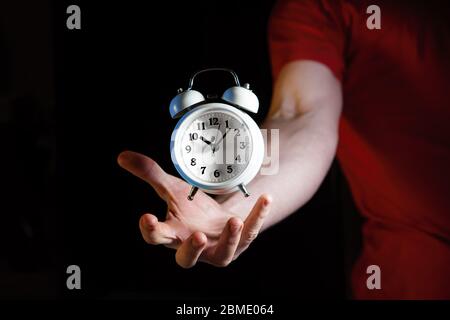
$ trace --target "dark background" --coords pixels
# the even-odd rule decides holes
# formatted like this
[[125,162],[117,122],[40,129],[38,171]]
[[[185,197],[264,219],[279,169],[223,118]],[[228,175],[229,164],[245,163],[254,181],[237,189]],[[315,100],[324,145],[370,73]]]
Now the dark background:
[[[348,242],[353,240],[355,216],[345,183],[338,167],[334,165],[318,193],[306,206],[283,222],[261,235],[249,250],[227,268],[220,269],[202,264],[188,271],[176,266],[173,250],[146,245],[139,234],[138,219],[144,212],[153,212],[163,219],[166,206],[148,185],[120,169],[116,163],[118,152],[127,149],[142,152],[154,158],[166,171],[175,174],[169,153],[170,134],[176,122],[169,117],[168,106],[178,87],[186,87],[189,76],[198,69],[214,66],[229,67],[237,72],[242,83],[249,82],[260,99],[261,109],[255,120],[262,121],[269,107],[272,85],[271,71],[267,45],[267,21],[274,1],[242,1],[232,0],[193,2],[95,1],[27,1],[4,1],[0,5],[0,139],[2,147],[0,161],[1,193],[0,218],[0,298],[41,298],[54,297],[77,298],[123,298],[134,297],[179,299],[262,296],[266,297],[345,298],[347,290],[345,270],[353,255],[343,255]],[[212,74],[197,81],[200,92],[221,94],[233,82],[226,76]],[[80,265],[82,272],[82,291],[70,291],[65,288],[66,269],[69,264]],[[72,4],[81,6],[81,30],[67,30],[66,25],[66,7]]]

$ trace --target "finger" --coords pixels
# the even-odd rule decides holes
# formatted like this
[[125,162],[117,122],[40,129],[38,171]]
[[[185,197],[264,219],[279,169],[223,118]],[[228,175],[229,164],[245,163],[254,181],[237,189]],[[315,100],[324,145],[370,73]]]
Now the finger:
[[144,155],[135,152],[129,151],[125,151],[120,153],[117,160],[119,165],[126,170],[150,184],[154,188],[158,195],[164,199],[166,199],[167,193],[171,183],[171,179],[175,178],[169,175],[152,159]]
[[184,268],[191,268],[197,263],[198,259],[205,248],[207,243],[207,239],[205,234],[201,232],[194,232],[189,238],[184,241],[178,249],[176,253],[176,260],[177,264]]
[[139,225],[142,235],[144,239],[148,244],[157,245],[163,244],[166,245],[174,245],[178,241],[174,231],[169,225],[164,222],[159,222],[156,216],[149,214],[145,214],[140,218]]
[[264,194],[258,199],[244,223],[242,234],[237,252],[239,254],[246,249],[255,239],[259,233],[270,210],[272,199],[269,195]]
[[243,222],[239,218],[233,217],[228,220],[228,221],[220,237],[214,252],[213,257],[213,262],[218,266],[227,266],[232,261],[240,239],[242,230]]

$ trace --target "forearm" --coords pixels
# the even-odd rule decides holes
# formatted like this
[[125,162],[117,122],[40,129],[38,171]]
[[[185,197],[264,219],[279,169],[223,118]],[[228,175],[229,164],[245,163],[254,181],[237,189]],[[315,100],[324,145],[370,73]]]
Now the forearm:
[[334,157],[337,143],[337,126],[334,120],[323,110],[316,108],[316,110],[298,116],[283,116],[275,118],[269,118],[263,126],[268,129],[279,129],[279,172],[274,175],[258,175],[248,187],[252,197],[243,201],[241,192],[234,194],[222,203],[227,209],[238,214],[247,214],[253,206],[256,200],[263,193],[270,194],[273,199],[272,209],[270,214],[266,219],[263,230],[282,220],[306,203],[315,193],[326,175]]

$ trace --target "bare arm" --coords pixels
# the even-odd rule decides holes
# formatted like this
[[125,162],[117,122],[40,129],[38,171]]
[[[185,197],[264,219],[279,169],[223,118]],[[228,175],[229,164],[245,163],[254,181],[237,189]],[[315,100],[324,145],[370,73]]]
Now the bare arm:
[[[275,175],[260,175],[250,184],[249,189],[252,193],[252,198],[256,199],[264,193],[270,194],[273,199],[271,213],[267,216],[263,228],[267,228],[283,219],[303,205],[314,195],[325,176],[334,157],[338,138],[338,122],[342,106],[342,96],[340,83],[326,66],[312,61],[298,61],[286,65],[281,72],[275,85],[271,108],[267,119],[264,124],[264,128],[275,128],[280,130],[280,155],[279,172]],[[241,193],[236,193],[223,202],[224,207],[233,212],[249,212],[255,201],[242,201]]]

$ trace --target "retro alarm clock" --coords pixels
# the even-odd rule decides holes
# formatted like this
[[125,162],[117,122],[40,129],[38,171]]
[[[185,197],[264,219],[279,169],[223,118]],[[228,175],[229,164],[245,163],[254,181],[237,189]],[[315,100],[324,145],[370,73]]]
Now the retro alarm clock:
[[[249,83],[241,86],[237,75],[234,71],[223,68],[209,68],[197,72],[190,78],[187,90],[178,89],[178,93],[172,100],[170,104],[170,116],[175,119],[180,118],[172,134],[170,147],[171,151],[171,157],[176,169],[182,178],[192,186],[188,196],[188,200],[193,200],[194,196],[198,189],[211,194],[224,194],[241,190],[246,197],[250,195],[246,186],[257,174],[262,164],[264,155],[264,141],[260,130],[256,123],[246,112],[258,113],[259,104],[258,98],[250,89]],[[215,71],[227,72],[234,77],[234,85],[226,90],[220,98],[207,96],[193,89],[194,80],[199,74]]]

